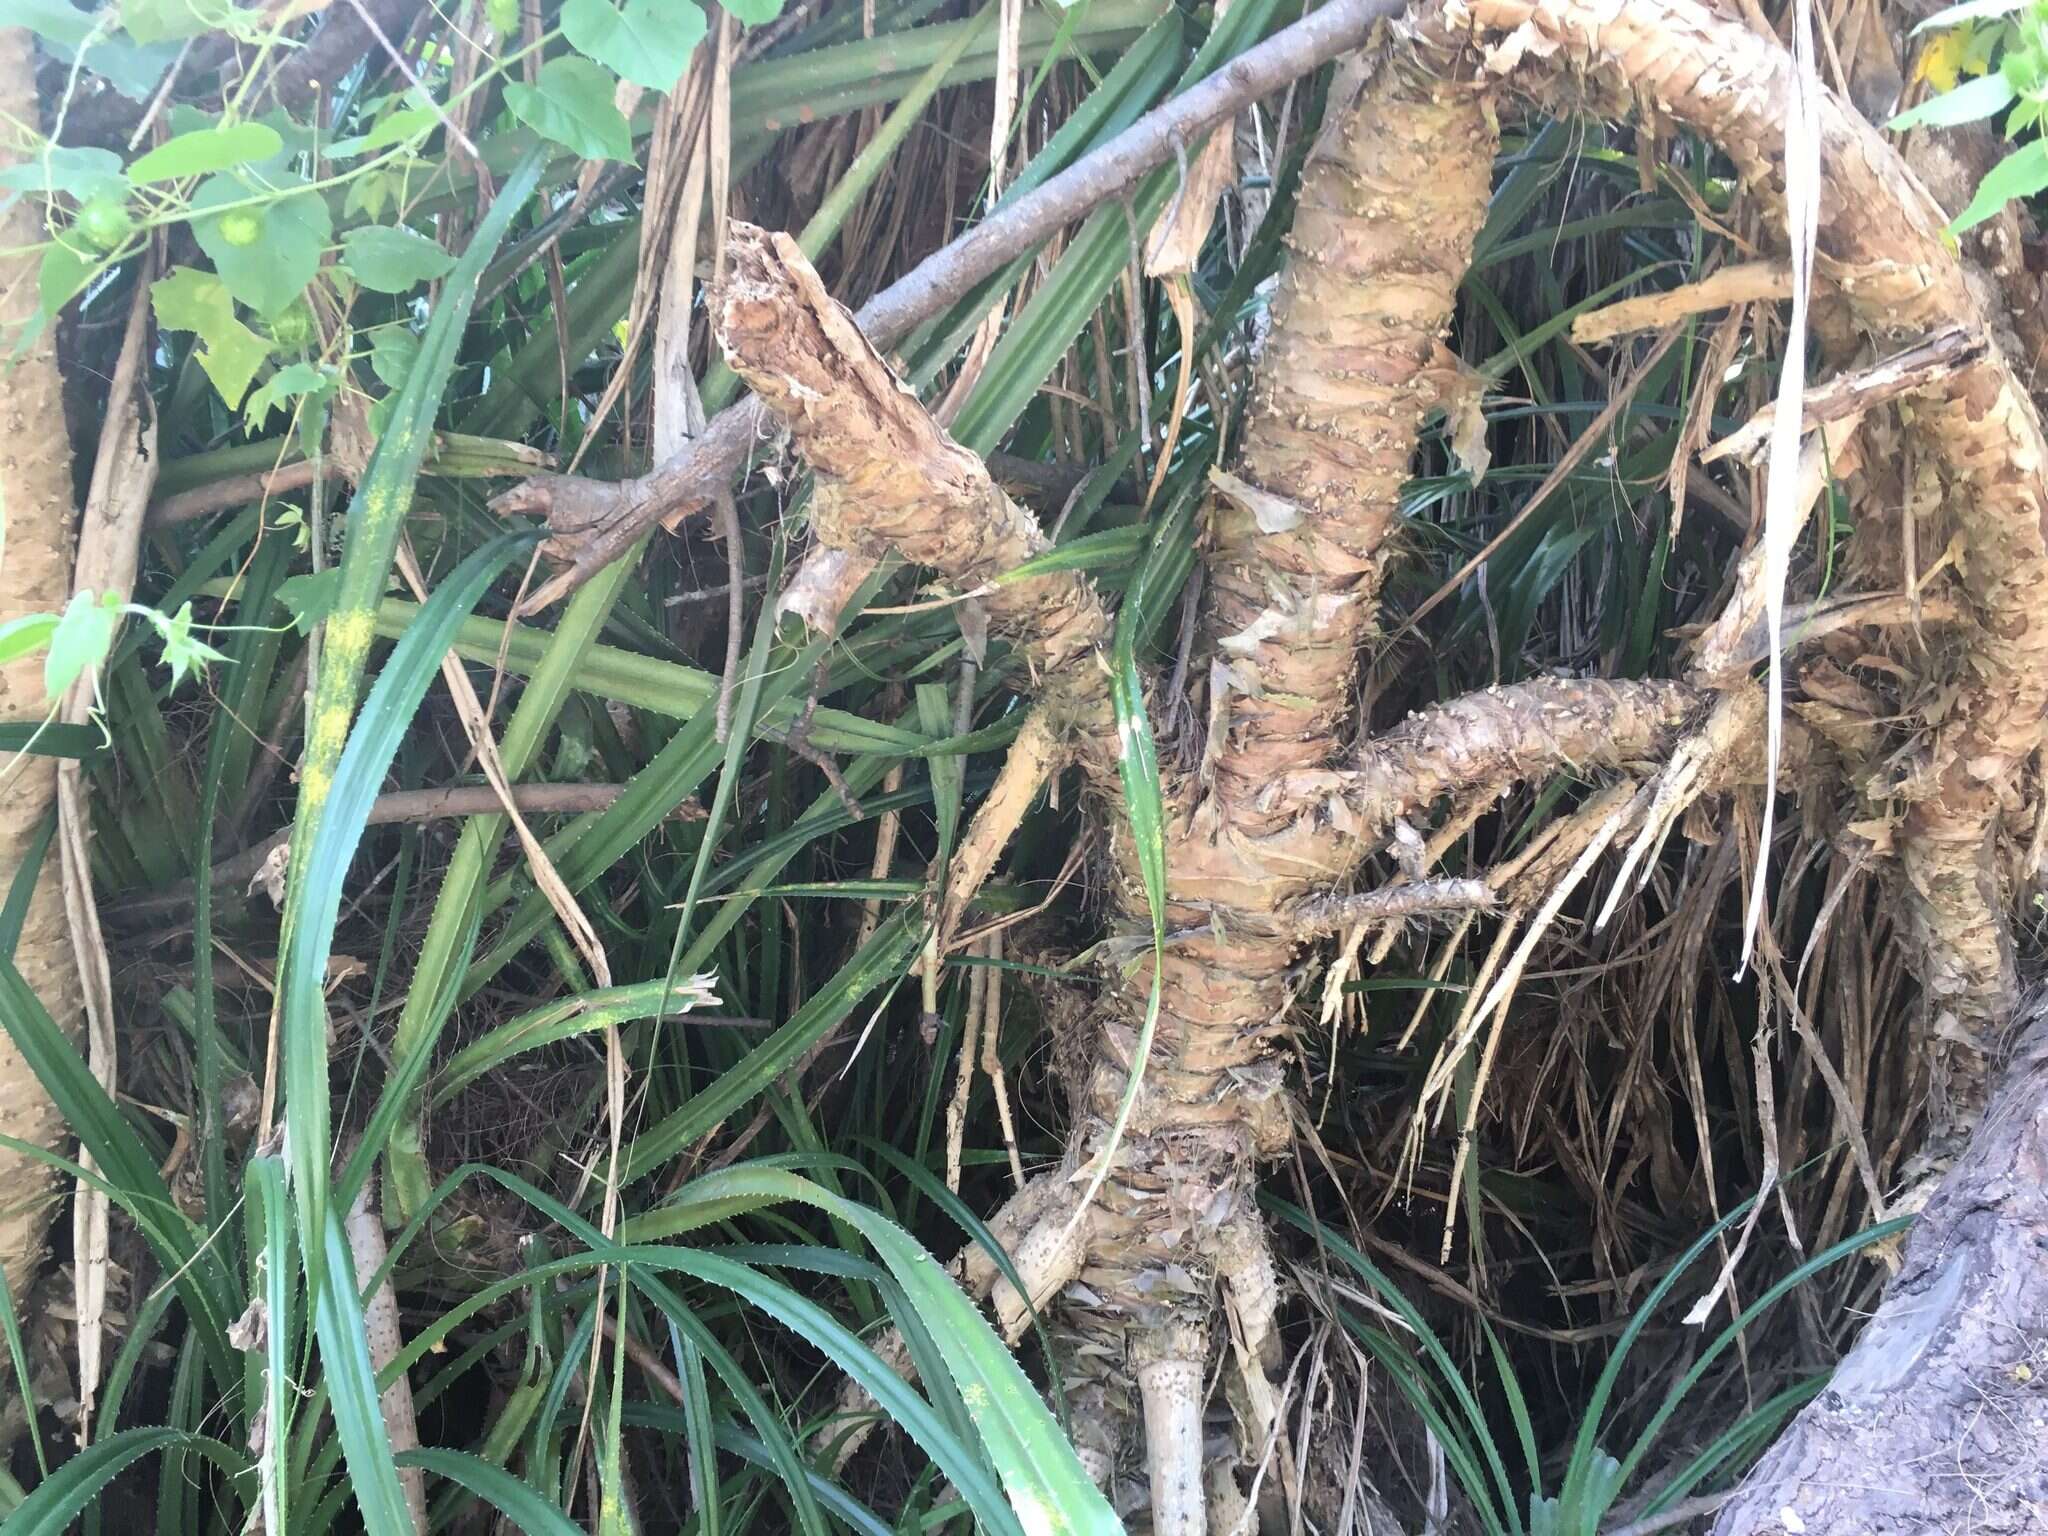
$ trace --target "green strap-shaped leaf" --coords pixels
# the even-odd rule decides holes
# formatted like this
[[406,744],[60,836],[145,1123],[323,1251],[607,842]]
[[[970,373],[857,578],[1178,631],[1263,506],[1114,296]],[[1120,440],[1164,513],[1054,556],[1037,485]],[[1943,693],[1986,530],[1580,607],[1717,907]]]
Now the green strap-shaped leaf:
[[302,786],[291,870],[299,870],[320,816],[360,690],[375,629],[374,613],[390,574],[397,543],[432,436],[434,421],[452,373],[483,269],[539,180],[539,155],[530,153],[507,179],[468,248],[447,279],[387,425],[365,469],[353,500],[333,606],[328,615],[314,704],[313,724],[302,768]]
[[[452,373],[483,267],[538,181],[540,158],[530,153],[509,178],[443,290],[412,368],[353,497],[334,605],[327,618],[300,781],[283,922],[287,957],[308,920],[307,903],[315,890],[338,883],[343,869],[313,862],[335,786],[375,632],[375,609],[385,587],[440,402]],[[322,950],[319,969],[295,973],[303,979],[300,1029],[285,1028],[292,1175],[301,1209],[300,1237],[308,1265],[317,1271],[326,1196],[329,1122],[325,1025],[320,1015],[322,973],[333,916],[331,910],[319,933],[302,937]],[[453,632],[426,659],[418,687],[423,692]],[[289,978],[280,994],[287,1013],[294,1006]],[[374,796],[376,782],[357,792]],[[473,595],[455,617],[474,605]]]
[[1085,1536],[1121,1536],[1122,1524],[1082,1467],[1069,1442],[1004,1343],[939,1264],[901,1228],[878,1213],[785,1170],[756,1165],[731,1169],[690,1182],[674,1201],[638,1224],[650,1229],[665,1215],[687,1224],[700,1204],[723,1214],[737,1201],[751,1199],[764,1204],[793,1200],[810,1205],[859,1230],[887,1266],[932,1337],[1000,1477],[1019,1524],[1026,1532],[1081,1533]]
[[330,1145],[324,981],[345,878],[386,772],[461,620],[513,557],[531,546],[538,535],[508,533],[466,558],[423,607],[418,624],[395,646],[335,767],[330,796],[296,879],[279,989],[288,1091],[287,1151],[295,1191],[301,1246],[334,1415],[361,1514],[372,1536],[405,1536],[411,1530],[379,1407],[363,1332],[363,1320],[338,1216],[328,1199]]
[[213,1438],[175,1428],[157,1427],[125,1430],[96,1442],[68,1460],[43,1482],[10,1514],[4,1526],[9,1536],[63,1536],[107,1483],[136,1461],[156,1450],[176,1450],[202,1455],[233,1476],[245,1475],[250,1467],[245,1455]]
[[672,1115],[640,1134],[625,1150],[624,1181],[631,1182],[662,1164],[689,1142],[711,1130],[779,1078],[801,1054],[848,1015],[867,995],[899,978],[924,941],[923,913],[907,906],[883,921],[867,944],[775,1032]]
[[422,1468],[458,1484],[488,1502],[528,1536],[582,1536],[581,1532],[560,1510],[502,1468],[464,1452],[435,1448],[424,1448],[406,1452],[398,1459],[402,1465]]

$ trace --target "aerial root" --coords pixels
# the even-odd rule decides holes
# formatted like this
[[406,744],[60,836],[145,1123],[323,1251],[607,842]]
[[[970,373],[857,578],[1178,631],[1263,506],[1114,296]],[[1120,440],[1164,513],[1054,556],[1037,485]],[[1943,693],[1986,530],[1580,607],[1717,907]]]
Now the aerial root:
[[1143,1408],[1154,1532],[1159,1536],[1208,1536],[1204,1494],[1202,1418],[1204,1375],[1208,1342],[1205,1328],[1189,1320],[1178,1319],[1135,1335],[1133,1342],[1137,1381]]

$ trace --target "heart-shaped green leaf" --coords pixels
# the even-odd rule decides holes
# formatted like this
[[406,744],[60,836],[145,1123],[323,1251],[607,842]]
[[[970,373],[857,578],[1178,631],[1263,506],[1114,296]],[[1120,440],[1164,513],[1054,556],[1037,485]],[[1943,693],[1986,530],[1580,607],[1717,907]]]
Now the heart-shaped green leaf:
[[205,174],[268,159],[283,150],[283,140],[275,128],[256,122],[214,125],[177,135],[139,157],[129,168],[129,178],[139,185]]
[[628,80],[649,89],[666,92],[674,89],[694,47],[706,35],[707,23],[702,10],[690,0],[625,0],[622,6],[607,0],[566,0],[559,16],[564,37],[580,52]]
[[313,278],[333,232],[327,202],[298,176],[283,173],[264,184],[221,173],[202,182],[193,195],[190,226],[232,297],[267,319],[282,312]]
[[352,229],[344,236],[341,263],[365,288],[384,293],[404,293],[423,282],[444,276],[454,265],[454,258],[432,241],[407,228],[377,225]]
[[631,130],[613,102],[614,80],[609,72],[585,59],[565,56],[545,63],[534,86],[516,83],[505,86],[505,101],[515,117],[546,139],[565,145],[584,160],[632,160]]

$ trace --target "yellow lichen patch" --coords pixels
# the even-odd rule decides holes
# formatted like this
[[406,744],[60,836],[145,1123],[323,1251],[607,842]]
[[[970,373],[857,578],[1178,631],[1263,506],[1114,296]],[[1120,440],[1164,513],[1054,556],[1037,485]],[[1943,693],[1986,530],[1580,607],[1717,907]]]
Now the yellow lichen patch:
[[374,614],[368,609],[356,609],[331,615],[327,621],[326,638],[328,646],[342,658],[352,661],[366,655],[375,630]]
[[337,702],[324,707],[317,713],[310,745],[312,753],[316,758],[327,759],[338,757],[346,742],[352,714],[345,705]]
[[331,790],[332,784],[331,775],[322,768],[309,766],[303,773],[300,797],[300,808],[302,812],[322,806]]

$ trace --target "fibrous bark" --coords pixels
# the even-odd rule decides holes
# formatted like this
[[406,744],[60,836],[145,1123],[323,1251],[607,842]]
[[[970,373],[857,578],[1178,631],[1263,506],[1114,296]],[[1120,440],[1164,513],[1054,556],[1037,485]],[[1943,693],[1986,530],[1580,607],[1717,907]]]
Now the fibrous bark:
[[[1372,27],[1403,9],[1398,0],[1330,0],[1134,123],[1115,138],[980,223],[869,301],[856,317],[870,341],[885,348],[966,296],[972,288],[1171,157],[1210,126],[1365,41]],[[496,499],[498,510],[544,515],[571,566],[527,601],[522,611],[537,611],[562,598],[631,548],[646,531],[703,510],[741,474],[766,418],[761,401],[750,398],[714,416],[686,451],[636,480],[608,484],[565,476],[536,478]]]
[[[1420,425],[1436,401],[1433,369],[1490,190],[1496,135],[1484,93],[1439,59],[1398,51],[1370,66],[1360,59],[1339,68],[1322,137],[1310,155],[1239,461],[1209,500],[1203,644],[1211,698],[1202,767],[1167,783],[1166,925],[1207,931],[1158,957],[1159,1016],[1147,1060],[1137,1058],[1154,975],[1149,957],[1116,979],[1069,1147],[1077,1167],[1112,1160],[1088,1228],[1087,1302],[1060,1309],[1060,1323],[1081,1338],[1077,1418],[1092,1399],[1110,1410],[1095,1434],[1130,1439],[1129,1374],[1142,1407],[1155,1531],[1193,1536],[1209,1528],[1200,1429],[1212,1349],[1228,1340],[1219,1305],[1226,1290],[1249,1334],[1271,1329],[1274,1292],[1247,1279],[1271,1271],[1252,1198],[1258,1167],[1290,1146],[1293,1127],[1276,1050],[1297,988],[1298,937],[1280,915],[1297,898],[1340,882],[1369,846],[1333,824],[1316,780],[1342,760],[1358,646],[1369,633]],[[1235,1440],[1247,1482],[1274,1429],[1264,1362],[1255,1357],[1234,1373]],[[1145,915],[1134,850],[1119,826],[1119,922],[1138,928]],[[1134,1070],[1143,1074],[1121,1147],[1109,1138]]]
[[[1782,104],[1792,84],[1783,47],[1688,0],[1457,0],[1425,14],[1375,71],[1357,62],[1339,71],[1324,137],[1311,158],[1240,460],[1211,496],[1200,657],[1208,666],[1210,736],[1199,768],[1165,783],[1169,947],[1117,977],[1078,1099],[1068,1162],[1076,1176],[1107,1168],[1097,1204],[1080,1217],[1079,1291],[1052,1309],[1075,1364],[1069,1375],[1076,1440],[1099,1469],[1134,1462],[1142,1423],[1155,1529],[1191,1536],[1242,1514],[1242,1483],[1216,1474],[1200,1393],[1227,1309],[1239,1358],[1228,1392],[1245,1464],[1278,1427],[1266,1370],[1272,1350],[1272,1266],[1249,1198],[1259,1164],[1289,1146],[1293,1131],[1274,1051],[1299,987],[1303,900],[1330,893],[1398,820],[1446,797],[1468,802],[1555,767],[1634,767],[1688,740],[1687,785],[1756,780],[1754,699],[1714,694],[1734,673],[1663,685],[1550,680],[1461,700],[1426,713],[1348,757],[1340,751],[1359,643],[1368,636],[1418,428],[1436,399],[1436,351],[1487,199],[1494,139],[1486,77],[1499,74],[1538,94],[1640,96],[1721,146],[1768,207],[1782,193]],[[2040,741],[2048,672],[2048,617],[2024,601],[2045,579],[2040,426],[1941,231],[1942,217],[1890,149],[1851,111],[1829,101],[1821,112],[1824,177],[1819,270],[1880,354],[1962,327],[1941,368],[1911,378],[1913,434],[1944,477],[1960,563],[1959,702],[1937,726],[1902,841],[1937,1019],[1922,1034],[1950,1125],[1967,1125],[1982,1107],[1994,1026],[2013,999],[1999,895],[1984,873],[2009,788]],[[974,510],[978,533],[898,523],[881,542],[946,569],[965,540],[1014,561],[1041,547],[975,485],[924,504]],[[824,483],[870,473],[814,433],[840,380],[784,365],[803,390],[763,388]],[[1114,817],[1119,927],[1142,933],[1146,911],[1128,830]],[[1155,984],[1158,1022],[1123,1139],[1110,1146]],[[771,356],[766,324],[726,335],[742,373]],[[1610,820],[1655,819],[1662,793],[1624,789]],[[831,503],[842,544],[858,545],[865,500]],[[1066,1249],[1034,1258],[1034,1273],[1057,1278],[1076,1262]],[[1747,628],[1747,595],[1729,624],[1731,645]]]
[[850,315],[831,299],[795,239],[736,224],[726,243],[727,277],[715,300],[720,340],[763,405],[792,431],[816,477],[810,515],[819,544],[872,563],[892,551],[947,577],[960,601],[981,604],[993,633],[1015,642],[1036,682],[1035,696],[1069,728],[1106,741],[1110,725],[1106,673],[1098,666],[1080,664],[1109,639],[1109,618],[1091,584],[1077,572],[1059,572],[1003,584],[996,580],[1052,547],[1033,514],[997,487],[982,460],[953,441],[887,367]]
[[[29,612],[61,610],[71,590],[74,502],[69,448],[52,333],[48,329],[0,370],[0,517],[4,517],[4,557],[0,557],[0,623]],[[76,1030],[82,995],[65,918],[57,849],[53,843],[41,864],[14,957],[18,970],[60,1026]],[[53,1170],[18,1154],[0,1150],[0,1267],[18,1306],[40,1265],[55,1187]],[[0,896],[4,896],[54,810],[56,759],[9,755],[0,774]],[[11,351],[38,308],[38,246],[44,236],[32,199],[16,198],[0,217],[0,351]],[[8,1039],[0,1039],[0,1132],[39,1147],[57,1147],[64,1133],[61,1120],[40,1083]],[[20,28],[0,28],[0,167],[19,162],[23,152],[5,125],[38,121],[30,34]],[[0,669],[0,720],[33,723],[50,714],[39,655]]]
[[[1988,1082],[2016,994],[1997,851],[2001,824],[2041,742],[2048,683],[2045,451],[2037,415],[1956,255],[1942,241],[1943,214],[1895,152],[1853,109],[1829,96],[1820,105],[1821,205],[1817,271],[1842,293],[1858,326],[1882,343],[1961,325],[1989,335],[1983,358],[1915,401],[1907,431],[1942,477],[1943,511],[1955,531],[1963,622],[1947,655],[1955,696],[1913,781],[1900,843],[1930,1002],[1917,1041],[1931,1068],[1935,1140],[1952,1154],[1974,1126],[1977,1137],[1935,1195],[1904,1271],[1838,1373],[1836,1388],[1803,1411],[1717,1522],[1717,1534],[2039,1529],[2047,1428],[2036,1378],[2048,1321],[2038,1194],[2044,1173],[2039,1044],[2021,1059],[2005,1098],[1987,1115]],[[1768,214],[1782,207],[1783,104],[1793,92],[1792,62],[1780,44],[1689,0],[1455,0],[1439,12],[1447,31],[1469,35],[1504,74],[1534,60],[1620,86],[1709,138],[1734,160]],[[2032,1385],[2015,1404],[1998,1395]]]
[[[1264,1372],[1274,1301],[1270,1264],[1250,1201],[1256,1166],[1288,1146],[1291,1126],[1272,1049],[1289,1004],[1298,933],[1283,908],[1342,877],[1364,850],[1330,826],[1330,805],[1366,779],[1340,760],[1357,645],[1366,636],[1417,433],[1434,400],[1431,372],[1489,191],[1495,134],[1481,91],[1428,60],[1407,57],[1346,71],[1303,184],[1294,242],[1238,475],[1212,498],[1207,651],[1218,696],[1204,772],[1168,784],[1168,925],[1211,925],[1209,935],[1175,945],[1161,958],[1159,1021],[1134,1111],[1094,1209],[1044,1235],[1049,1275],[1080,1265],[1092,1304],[1058,1309],[1062,1329],[1078,1335],[1072,1382],[1077,1440],[1105,1472],[1121,1452],[1135,1460],[1143,1422],[1155,1530],[1188,1536],[1206,1529],[1202,1389],[1219,1328],[1219,1284],[1231,1287],[1241,1335],[1260,1341],[1247,1375]],[[826,538],[874,555],[887,547],[979,583],[1044,548],[1042,533],[892,385],[829,361],[855,356],[846,322],[797,281],[768,280],[744,254],[719,308],[722,336],[738,369],[783,421],[816,474]],[[1065,612],[1097,612],[1077,581],[1042,578],[990,593],[992,627],[1008,627],[1037,674],[1038,696],[1100,698],[1095,660],[1048,641],[1070,632]],[[1148,966],[1119,978],[1081,1099],[1069,1162],[1078,1169],[1105,1155],[1153,984]],[[1264,1379],[1242,1383],[1239,1445],[1256,1457],[1272,1416]],[[1140,924],[1145,906],[1127,833],[1119,835],[1119,921]]]
[[[1958,537],[1964,594],[1973,617],[1954,656],[1955,700],[1935,728],[1902,830],[1900,852],[1923,950],[1922,980],[1932,1002],[1920,1039],[1933,1071],[1936,1128],[1957,1144],[1982,1110],[2001,1029],[2017,996],[1993,844],[2015,787],[2041,742],[2048,703],[2048,610],[2037,599],[2048,580],[2048,495],[2042,477],[2048,454],[2028,391],[2002,350],[1960,259],[1943,238],[1946,217],[1893,148],[1853,107],[1823,92],[1819,113],[1821,165],[1817,273],[1843,295],[1858,327],[1879,344],[1921,339],[1955,325],[1986,336],[1983,358],[1917,399],[1907,431],[1944,478],[1944,509]],[[1690,0],[1453,0],[1434,13],[1442,35],[1470,37],[1493,68],[1539,90],[1568,68],[1574,78],[1647,98],[1661,115],[1694,128],[1731,158],[1768,218],[1783,216],[1784,105],[1794,88],[1792,59],[1779,43]]]

